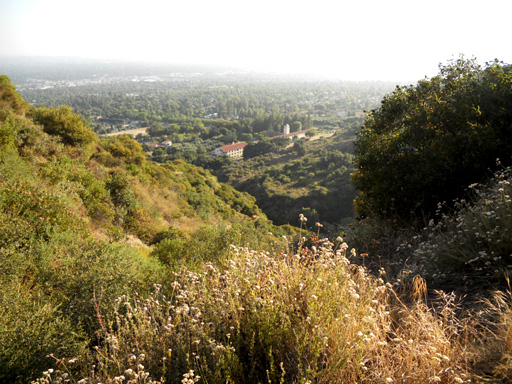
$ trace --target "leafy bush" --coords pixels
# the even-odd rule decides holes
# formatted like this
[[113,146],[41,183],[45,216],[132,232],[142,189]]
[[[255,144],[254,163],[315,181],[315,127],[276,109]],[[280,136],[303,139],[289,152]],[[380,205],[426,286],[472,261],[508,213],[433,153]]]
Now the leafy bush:
[[102,141],[105,149],[112,154],[115,158],[122,159],[126,164],[130,164],[141,165],[145,162],[145,154],[143,151],[141,144],[126,135],[120,135],[110,138],[106,139]]
[[495,169],[495,158],[500,157],[505,165],[510,165],[512,145],[510,127],[512,123],[512,110],[510,106],[512,98],[512,68],[497,61],[482,68],[471,61],[459,59],[446,66],[441,66],[439,75],[429,79],[419,81],[415,86],[399,87],[391,94],[385,97],[380,108],[370,112],[356,141],[356,170],[353,176],[353,183],[360,192],[355,205],[361,215],[375,214],[385,216],[396,216],[408,222],[424,217],[428,220],[434,215],[438,202],[447,201],[463,196],[465,187],[471,183],[484,181],[489,175],[488,168]]
[[15,283],[9,284],[4,280],[0,289],[0,333],[2,341],[0,345],[0,382],[11,383],[25,383],[50,367],[54,367],[54,362],[49,355],[54,354],[58,356],[82,356],[86,348],[86,338],[71,320],[60,313],[58,304],[53,304],[44,300],[31,293],[29,289]]
[[2,337],[0,348],[0,382],[25,382],[49,368],[56,368],[56,361],[49,356],[61,357],[72,356],[79,359],[84,364],[88,359],[88,346],[95,341],[102,324],[101,314],[111,312],[114,298],[124,293],[148,289],[148,285],[161,274],[158,264],[142,258],[127,247],[99,243],[82,239],[69,231],[53,235],[45,241],[32,240],[29,250],[18,249],[14,246],[2,247],[1,254],[3,262],[0,277],[0,333]]
[[[258,156],[264,155],[279,150],[283,146],[281,142],[278,142],[275,138],[275,140],[264,139],[256,143],[251,143],[246,146],[243,153],[244,159],[249,159]],[[287,140],[289,139],[284,139]]]
[[2,234],[0,238],[0,247],[15,243],[26,245],[27,240],[35,236],[44,238],[55,232],[66,230],[70,228],[75,232],[83,234],[85,230],[84,224],[69,207],[65,205],[60,194],[52,193],[42,189],[37,189],[29,184],[9,180],[0,182],[0,230]]
[[58,136],[63,143],[73,146],[85,146],[92,143],[96,140],[96,135],[90,128],[86,120],[81,115],[74,113],[70,107],[66,106],[62,106],[57,109],[39,108],[33,110],[33,114],[34,122],[42,125],[45,132],[51,135]]
[[259,222],[246,222],[240,221],[235,223],[230,227],[217,226],[210,225],[204,226],[198,230],[191,236],[183,233],[175,229],[171,229],[158,235],[161,240],[157,243],[151,256],[158,258],[164,264],[173,267],[178,267],[184,264],[189,266],[198,265],[206,261],[211,262],[218,262],[227,258],[230,251],[230,246],[246,246],[259,247],[263,249],[267,249],[271,248],[276,244],[269,239],[268,228],[258,226]]
[[9,146],[13,147],[16,137],[17,139],[19,128],[20,128],[20,124],[17,118],[10,113],[4,120],[0,122],[0,149],[5,150]]
[[3,110],[12,110],[15,114],[19,115],[23,115],[29,111],[29,105],[23,99],[16,90],[15,86],[11,82],[7,75],[0,75],[0,120],[2,120],[2,114]]
[[112,201],[116,208],[116,220],[119,224],[123,225],[129,211],[137,208],[138,204],[134,192],[126,175],[120,172],[113,172],[110,178],[106,182],[106,187],[109,192]]

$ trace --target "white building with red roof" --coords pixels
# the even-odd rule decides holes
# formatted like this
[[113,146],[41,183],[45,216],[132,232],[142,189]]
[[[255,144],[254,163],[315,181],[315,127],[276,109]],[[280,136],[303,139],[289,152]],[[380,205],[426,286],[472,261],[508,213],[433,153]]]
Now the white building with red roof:
[[228,156],[236,159],[243,158],[243,152],[244,148],[248,145],[248,143],[242,142],[235,142],[237,143],[228,144],[218,148],[211,152],[211,156],[215,157],[222,156]]

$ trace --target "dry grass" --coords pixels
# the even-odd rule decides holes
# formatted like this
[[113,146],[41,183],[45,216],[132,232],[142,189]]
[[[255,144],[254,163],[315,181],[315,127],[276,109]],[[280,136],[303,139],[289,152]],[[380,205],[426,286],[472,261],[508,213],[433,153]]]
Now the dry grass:
[[491,297],[482,300],[482,310],[479,315],[481,329],[479,333],[478,343],[474,343],[476,351],[474,365],[475,369],[478,373],[480,379],[490,382],[510,383],[512,376],[512,293],[509,285],[509,291],[505,292],[499,291],[494,292]]
[[[53,372],[53,380],[64,373],[84,382],[177,383],[181,382],[228,383],[458,383],[479,382],[479,376],[473,371],[474,364],[486,344],[476,337],[476,319],[462,313],[454,295],[439,293],[439,304],[430,307],[425,301],[426,289],[425,281],[419,277],[415,279],[407,305],[381,278],[370,276],[363,267],[352,265],[346,257],[347,245],[340,241],[335,245],[323,240],[310,251],[302,249],[277,256],[233,246],[231,258],[222,266],[206,263],[196,272],[184,267],[173,275],[173,282],[155,286],[155,290],[148,299],[138,295],[121,297],[116,301],[114,314],[102,314],[105,320],[100,332],[103,343],[96,347],[94,369],[89,365],[76,370],[63,360],[60,372]],[[503,311],[506,299],[494,303],[500,321],[493,334],[497,341],[504,332],[510,343],[510,309]],[[502,353],[502,370],[506,371],[511,366],[504,364],[506,354]]]

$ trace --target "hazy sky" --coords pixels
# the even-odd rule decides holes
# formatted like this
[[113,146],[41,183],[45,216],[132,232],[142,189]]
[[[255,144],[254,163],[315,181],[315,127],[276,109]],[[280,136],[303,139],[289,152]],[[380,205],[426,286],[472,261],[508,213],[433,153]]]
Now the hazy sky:
[[70,56],[202,64],[216,64],[295,73],[314,73],[334,76],[347,80],[386,80],[413,81],[436,74],[438,65],[458,56],[476,57],[481,64],[496,58],[512,64],[512,46],[510,41],[512,1],[508,0],[427,0],[257,0],[0,0],[0,56]]

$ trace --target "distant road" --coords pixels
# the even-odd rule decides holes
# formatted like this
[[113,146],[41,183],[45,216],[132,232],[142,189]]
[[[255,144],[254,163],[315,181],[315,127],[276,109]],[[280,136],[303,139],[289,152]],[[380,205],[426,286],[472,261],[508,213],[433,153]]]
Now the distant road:
[[146,132],[148,128],[148,127],[144,128],[140,128],[128,130],[117,132],[107,134],[101,136],[115,136],[119,135],[128,134],[135,136],[139,135],[137,134],[141,134],[146,135],[147,133]]

